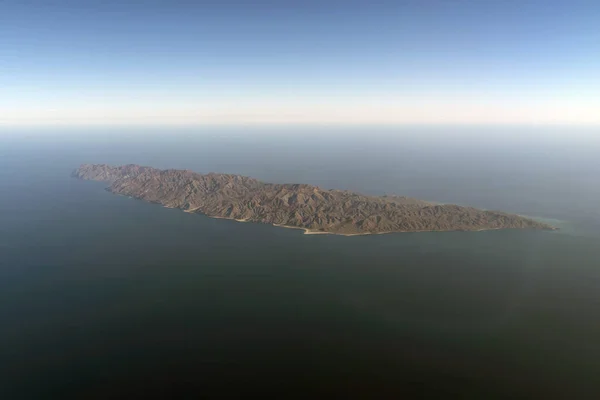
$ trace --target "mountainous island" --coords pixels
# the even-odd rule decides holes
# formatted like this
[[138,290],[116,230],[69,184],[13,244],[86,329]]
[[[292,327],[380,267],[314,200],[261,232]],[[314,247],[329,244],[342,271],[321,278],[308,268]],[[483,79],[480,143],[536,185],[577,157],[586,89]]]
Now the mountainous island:
[[342,190],[327,190],[307,184],[274,184],[239,175],[214,173],[200,174],[192,171],[171,169],[163,170],[137,165],[111,166],[103,164],[82,164],[71,176],[81,179],[111,182],[108,191],[188,212],[205,214],[210,217],[234,219],[238,221],[265,223],[286,227],[304,229],[307,234],[326,233],[346,235],[377,234],[397,232],[442,231],[472,231],[515,228],[553,230],[552,226],[517,215],[447,204],[438,204],[402,196],[369,196]]

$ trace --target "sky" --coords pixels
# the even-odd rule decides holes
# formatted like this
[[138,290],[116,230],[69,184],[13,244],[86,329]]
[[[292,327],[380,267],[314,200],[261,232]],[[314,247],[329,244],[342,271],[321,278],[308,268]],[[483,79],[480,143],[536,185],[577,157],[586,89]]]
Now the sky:
[[600,125],[600,1],[514,0],[416,0],[412,1],[264,0],[166,1],[0,0],[0,125],[190,125],[201,124],[455,124]]

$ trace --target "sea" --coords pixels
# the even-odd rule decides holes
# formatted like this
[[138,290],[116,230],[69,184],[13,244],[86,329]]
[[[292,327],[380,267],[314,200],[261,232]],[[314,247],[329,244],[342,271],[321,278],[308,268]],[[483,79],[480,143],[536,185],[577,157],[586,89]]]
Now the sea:
[[[332,398],[597,399],[600,386],[600,130],[562,127],[250,127],[57,128],[0,129],[0,399],[227,398]],[[559,226],[559,231],[507,230],[475,232],[402,233],[364,236],[306,235],[300,230],[211,218],[111,194],[104,183],[73,179],[69,174],[82,163],[130,164],[247,175],[269,182],[305,183],[375,195],[392,194],[522,214]]]

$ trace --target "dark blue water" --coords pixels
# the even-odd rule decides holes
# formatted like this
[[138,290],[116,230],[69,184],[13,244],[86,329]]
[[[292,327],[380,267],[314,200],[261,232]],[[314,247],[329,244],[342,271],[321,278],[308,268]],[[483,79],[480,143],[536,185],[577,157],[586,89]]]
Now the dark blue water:
[[[0,395],[2,399],[45,398],[115,398],[157,394],[167,397],[184,393],[193,398],[208,394],[232,395],[258,393],[289,397],[309,395],[358,395],[369,398],[401,395],[472,398],[594,398],[600,387],[600,247],[600,168],[598,143],[583,134],[576,142],[552,131],[490,132],[483,138],[472,132],[401,130],[354,130],[345,136],[338,131],[269,130],[265,131],[217,130],[152,131],[142,136],[139,131],[13,132],[0,137]],[[505,231],[399,234],[352,237],[303,235],[301,231],[212,219],[112,195],[100,183],[71,180],[69,172],[83,162],[139,163],[156,167],[239,173],[274,182],[302,182],[375,194],[392,193],[520,213],[552,220],[562,228],[559,232]]]

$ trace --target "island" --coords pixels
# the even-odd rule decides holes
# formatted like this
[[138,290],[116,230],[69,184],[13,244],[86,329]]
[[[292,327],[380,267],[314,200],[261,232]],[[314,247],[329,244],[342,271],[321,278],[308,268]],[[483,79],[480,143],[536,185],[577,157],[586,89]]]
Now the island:
[[271,224],[277,226],[302,229],[308,234],[321,234],[358,235],[400,232],[447,231],[477,231],[499,229],[531,229],[554,230],[552,226],[519,215],[448,204],[439,204],[402,196],[370,196],[343,190],[330,190],[307,184],[284,184],[266,183],[246,176],[216,173],[201,174],[188,170],[167,169],[163,170],[131,164],[122,166],[111,166],[103,164],[83,164],[71,174],[74,178],[109,182],[108,191],[192,213],[200,213],[210,217],[231,219],[239,221]]

